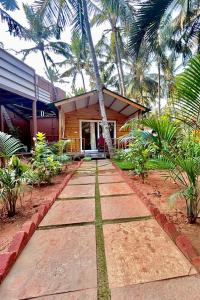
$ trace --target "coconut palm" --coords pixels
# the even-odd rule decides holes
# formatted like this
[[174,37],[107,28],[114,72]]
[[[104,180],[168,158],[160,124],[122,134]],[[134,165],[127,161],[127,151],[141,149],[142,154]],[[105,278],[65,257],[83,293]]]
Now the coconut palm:
[[92,59],[95,76],[96,82],[96,87],[98,94],[99,103],[102,120],[102,124],[104,129],[105,134],[105,138],[108,148],[111,157],[113,152],[112,147],[112,143],[105,109],[104,98],[101,79],[96,55],[93,41],[91,31],[90,20],[89,22],[88,11],[91,15],[93,13],[95,6],[91,1],[81,0],[67,0],[63,1],[49,0],[38,0],[34,2],[37,7],[40,15],[44,15],[45,20],[49,25],[53,22],[58,25],[59,29],[63,29],[67,23],[73,25],[73,31],[78,32],[82,35],[83,41],[87,41],[90,49],[91,59]]
[[[51,81],[52,85],[54,86],[54,83],[51,76],[50,71],[48,64],[48,59],[49,57],[46,51],[50,49],[50,41],[54,36],[59,37],[59,32],[57,27],[55,26],[50,26],[48,27],[44,26],[42,17],[38,15],[36,11],[33,10],[33,8],[27,5],[23,4],[23,7],[28,24],[28,28],[24,28],[24,33],[25,37],[34,42],[36,46],[30,47],[32,48],[23,49],[17,53],[23,53],[23,59],[25,60],[28,55],[39,52],[41,54],[48,77]],[[54,98],[56,98],[56,89],[54,88]]]
[[[140,5],[135,19],[131,26],[129,44],[129,49],[133,55],[137,56],[144,47],[149,52],[154,53],[157,62],[158,70],[158,99],[159,115],[161,108],[160,106],[161,92],[160,78],[161,70],[164,74],[163,65],[163,54],[165,57],[165,52],[166,48],[183,54],[183,58],[188,57],[188,45],[198,43],[200,36],[200,31],[199,29],[200,21],[199,0],[148,0],[146,1],[140,1]],[[175,10],[176,14],[173,13]]]
[[177,111],[179,117],[186,123],[196,129],[200,129],[200,53],[198,55],[191,59],[186,68],[181,74],[176,77],[175,82],[175,90],[174,94],[175,100],[175,107]]
[[[129,47],[132,52],[137,55],[138,54],[142,44],[145,42],[146,49],[151,52],[155,47],[158,41],[157,37],[162,38],[167,35],[162,32],[168,32],[167,36],[169,42],[174,35],[178,35],[179,39],[188,43],[192,41],[199,41],[199,37],[200,32],[199,28],[200,22],[200,5],[199,0],[148,0],[146,1],[140,1],[139,5],[139,9],[137,13],[136,19],[132,23],[130,33]],[[176,17],[172,16],[174,11],[177,11]]]
[[103,34],[101,38],[98,42],[95,47],[97,57],[98,57],[100,72],[102,80],[106,85],[107,87],[111,87],[117,90],[120,90],[120,94],[122,90],[121,84],[119,68],[117,63],[116,56],[115,44],[112,39],[113,38],[109,39],[106,34]]
[[99,25],[104,23],[109,22],[110,28],[105,31],[105,34],[110,34],[110,47],[112,50],[115,57],[115,63],[117,64],[117,68],[119,79],[120,93],[125,96],[126,92],[124,78],[124,74],[122,58],[125,57],[125,53],[124,48],[125,48],[122,34],[128,24],[128,20],[133,20],[133,7],[130,6],[127,1],[122,1],[102,0],[98,2],[100,9],[95,15],[94,20],[93,18],[92,23],[98,26]]
[[15,36],[24,37],[25,35],[23,26],[21,25],[8,14],[5,10],[10,10],[12,11],[18,9],[17,1],[13,0],[0,0],[0,4],[2,5],[3,9],[0,6],[0,17],[1,21],[7,23],[9,33]]
[[84,72],[88,58],[88,49],[86,49],[86,46],[83,50],[83,44],[81,38],[75,33],[72,34],[71,43],[69,44],[64,42],[60,42],[50,43],[51,51],[52,49],[55,53],[60,55],[64,57],[64,60],[55,65],[57,65],[60,67],[67,67],[67,69],[61,76],[61,78],[70,77],[72,77],[72,90],[75,90],[75,87],[77,76],[80,75],[82,79],[82,83],[84,92],[86,92],[86,88],[84,76],[83,72]]

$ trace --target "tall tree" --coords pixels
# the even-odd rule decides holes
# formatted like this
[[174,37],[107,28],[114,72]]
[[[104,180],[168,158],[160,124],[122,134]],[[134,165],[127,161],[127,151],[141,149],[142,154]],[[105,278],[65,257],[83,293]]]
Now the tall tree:
[[15,36],[24,37],[25,35],[23,26],[20,24],[8,14],[5,10],[8,10],[13,11],[17,9],[19,9],[17,2],[18,1],[12,0],[0,0],[0,3],[3,8],[3,10],[0,6],[0,17],[1,21],[6,23],[8,27],[8,31],[11,32],[9,33]]
[[125,56],[123,37],[122,34],[129,23],[128,21],[133,20],[133,7],[129,6],[128,1],[121,0],[119,1],[107,0],[98,1],[100,9],[98,13],[96,13],[94,18],[92,22],[98,26],[103,23],[107,23],[108,22],[110,26],[110,30],[108,29],[106,30],[106,34],[110,33],[110,44],[112,48],[114,46],[115,63],[116,61],[119,78],[120,93],[125,96],[126,95],[126,91],[124,79],[124,74],[122,56]]
[[92,59],[95,76],[96,82],[96,88],[97,90],[100,109],[105,136],[106,141],[110,155],[112,157],[113,151],[112,142],[109,129],[104,101],[103,87],[100,76],[98,64],[93,41],[91,31],[90,20],[89,22],[88,11],[92,13],[93,3],[89,0],[90,1],[82,0],[67,0],[63,1],[49,0],[37,0],[36,4],[41,14],[46,16],[46,20],[52,25],[52,19],[62,30],[69,22],[73,24],[74,30],[82,34],[83,42],[87,41],[90,49],[91,59]]
[[[132,54],[137,56],[141,48],[145,47],[146,51],[154,53],[157,61],[158,71],[158,91],[160,91],[160,76],[163,63],[163,46],[166,48],[179,51],[182,50],[186,50],[188,55],[188,53],[186,45],[193,42],[194,48],[200,39],[200,20],[199,7],[200,5],[199,0],[151,0],[142,1],[139,2],[139,8],[135,19],[131,26],[129,44],[129,49],[132,53]],[[160,108],[160,98],[158,95],[158,104]],[[172,13],[176,10],[176,14]],[[173,49],[172,46],[172,41],[173,43]]]
[[50,45],[50,40],[54,37],[59,37],[59,31],[56,25],[48,27],[44,26],[42,16],[38,15],[36,11],[30,6],[23,4],[23,7],[28,24],[28,25],[29,26],[24,29],[24,36],[35,43],[35,46],[26,49],[22,49],[19,53],[23,53],[23,59],[25,60],[28,55],[39,52],[41,54],[48,77],[51,81],[51,82],[53,86],[54,98],[55,100],[57,96],[57,92],[53,82],[50,69],[48,65],[48,57],[47,50],[50,50],[51,44]]
[[84,92],[86,92],[86,86],[85,82],[84,73],[88,59],[88,50],[85,46],[83,50],[83,46],[81,38],[75,33],[72,34],[71,43],[69,44],[64,42],[60,42],[50,43],[51,50],[52,50],[57,54],[63,56],[64,60],[56,64],[60,67],[67,67],[67,69],[61,76],[61,78],[68,77],[72,77],[72,91],[74,92],[76,89],[76,80],[78,75],[80,75],[81,76],[83,88]]

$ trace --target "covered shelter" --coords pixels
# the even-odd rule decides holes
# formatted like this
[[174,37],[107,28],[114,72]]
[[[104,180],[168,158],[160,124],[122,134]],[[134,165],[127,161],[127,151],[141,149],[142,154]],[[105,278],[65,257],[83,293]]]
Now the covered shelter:
[[[31,142],[31,138],[36,134],[38,130],[43,131],[43,127],[47,128],[47,135],[54,140],[58,138],[58,120],[55,108],[52,103],[56,100],[64,97],[65,93],[61,89],[53,87],[51,83],[36,74],[35,70],[3,49],[0,48],[0,130],[11,134],[18,137],[26,145],[30,148]],[[46,123],[52,123],[52,131],[48,130]],[[53,98],[56,90],[57,99]]]
[[[98,139],[104,135],[102,124],[97,91],[95,90],[70,98],[56,101],[55,104],[59,111],[59,139],[68,139],[69,143],[68,151],[75,153],[89,153],[94,154],[99,152],[98,145]],[[149,109],[132,100],[122,96],[106,88],[103,88],[104,98],[108,122],[110,129],[111,138],[112,138],[114,147],[118,145],[118,139],[126,133],[119,130],[127,120],[133,118],[141,118],[143,114],[147,112]]]

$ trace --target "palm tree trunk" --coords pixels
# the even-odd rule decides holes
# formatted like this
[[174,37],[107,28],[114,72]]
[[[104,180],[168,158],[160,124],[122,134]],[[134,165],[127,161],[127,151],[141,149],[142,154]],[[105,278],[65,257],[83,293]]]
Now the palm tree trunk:
[[[52,81],[50,74],[49,77],[49,78],[53,87],[53,97],[54,99],[52,100],[56,100],[57,98],[57,91],[54,85],[53,79]],[[49,70],[45,56],[44,51],[40,49],[40,53],[41,52],[45,67],[48,74],[49,74]]]
[[112,140],[111,139],[110,132],[107,119],[106,113],[104,100],[103,89],[101,82],[98,64],[97,61],[96,55],[92,38],[90,25],[88,15],[87,5],[86,0],[82,0],[83,5],[83,9],[85,21],[86,30],[90,49],[91,54],[92,58],[95,75],[97,92],[98,93],[99,103],[101,113],[102,121],[102,125],[104,130],[105,138],[110,156],[111,158],[113,154]]
[[82,79],[83,87],[85,93],[86,91],[86,87],[84,78],[82,70],[80,72]]
[[113,34],[114,34],[115,42],[116,59],[118,65],[119,75],[120,87],[122,96],[125,96],[126,93],[124,79],[124,74],[122,64],[121,56],[119,46],[118,40],[117,31],[115,24],[114,25],[111,17],[109,18]]
[[161,69],[160,58],[158,58],[158,115],[160,118],[161,114]]
[[126,96],[126,92],[124,80],[124,74],[122,64],[121,56],[119,47],[117,33],[115,29],[115,42],[116,40],[115,44],[116,50],[117,59],[119,67],[120,76],[121,78],[121,82],[122,96]]

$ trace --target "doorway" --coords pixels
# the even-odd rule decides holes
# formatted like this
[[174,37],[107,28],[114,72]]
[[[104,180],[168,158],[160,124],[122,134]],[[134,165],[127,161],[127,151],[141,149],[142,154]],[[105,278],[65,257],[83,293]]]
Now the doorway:
[[[87,151],[98,152],[97,146],[98,140],[101,135],[104,137],[103,127],[102,125],[102,121],[96,120],[81,120],[80,123],[80,127],[81,147],[81,151]],[[114,139],[116,138],[116,121],[108,121],[108,123],[110,130],[111,138]],[[83,140],[84,138],[84,142],[83,144]]]

